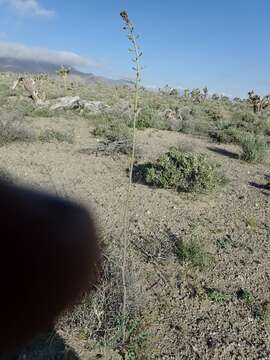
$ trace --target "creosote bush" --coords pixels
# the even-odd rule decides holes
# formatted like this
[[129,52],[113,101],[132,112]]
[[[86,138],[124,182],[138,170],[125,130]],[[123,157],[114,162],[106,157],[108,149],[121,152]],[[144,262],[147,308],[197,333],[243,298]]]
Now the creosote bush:
[[134,181],[142,181],[150,185],[168,189],[174,189],[179,192],[205,192],[213,189],[224,181],[224,179],[217,171],[217,165],[211,164],[205,155],[189,152],[176,148],[171,148],[168,152],[161,156],[154,164],[150,163],[137,165],[134,175]]
[[241,159],[248,162],[258,162],[263,160],[265,156],[267,147],[265,141],[262,137],[251,134],[247,134],[241,139],[240,140],[240,145],[242,149],[242,152]]

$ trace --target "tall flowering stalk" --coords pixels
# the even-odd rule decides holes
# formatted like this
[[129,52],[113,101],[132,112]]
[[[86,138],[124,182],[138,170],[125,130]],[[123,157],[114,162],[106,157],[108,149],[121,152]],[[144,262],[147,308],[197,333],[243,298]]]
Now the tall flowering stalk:
[[123,344],[125,344],[127,337],[126,333],[127,311],[127,254],[129,242],[128,235],[130,217],[129,214],[129,209],[131,194],[132,187],[133,173],[135,158],[136,136],[136,127],[139,110],[139,92],[141,77],[141,71],[140,58],[142,54],[139,50],[138,40],[139,36],[135,32],[135,28],[129,17],[127,11],[122,11],[120,14],[124,22],[124,30],[128,33],[128,38],[132,45],[130,52],[133,54],[132,59],[134,66],[132,69],[135,71],[135,91],[134,96],[133,119],[133,124],[132,147],[129,170],[129,181],[127,193],[127,197],[125,205],[124,214],[124,222],[123,245],[122,273],[123,291],[122,319],[122,336]]

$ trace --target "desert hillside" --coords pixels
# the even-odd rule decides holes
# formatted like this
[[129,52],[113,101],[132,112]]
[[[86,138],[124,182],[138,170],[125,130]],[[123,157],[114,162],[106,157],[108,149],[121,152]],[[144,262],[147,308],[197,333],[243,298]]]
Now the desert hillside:
[[85,297],[72,313],[65,314],[59,321],[55,330],[39,338],[20,352],[16,359],[229,359],[270,359],[270,285],[270,214],[269,201],[270,197],[269,172],[270,113],[268,106],[255,108],[252,99],[231,99],[197,90],[180,95],[174,91],[140,91],[136,155],[130,212],[127,282],[127,339],[124,345],[121,340],[121,311],[123,291],[121,273],[123,234],[123,218],[128,182],[129,157],[131,146],[133,90],[125,86],[110,86],[103,83],[86,83],[78,78],[68,79],[66,85],[61,78],[32,75],[42,98],[40,103],[35,102],[21,84],[11,90],[17,75],[10,73],[0,73],[0,156],[1,176],[77,200],[94,211],[104,249],[104,275],[95,293]]

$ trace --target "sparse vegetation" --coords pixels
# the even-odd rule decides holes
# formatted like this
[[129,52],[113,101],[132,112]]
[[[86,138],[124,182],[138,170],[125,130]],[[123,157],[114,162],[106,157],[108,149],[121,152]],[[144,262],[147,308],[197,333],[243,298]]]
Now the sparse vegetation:
[[[269,247],[269,207],[265,206],[270,191],[263,178],[269,174],[267,146],[270,141],[269,107],[253,112],[253,105],[246,99],[232,99],[208,93],[208,89],[178,92],[169,87],[153,92],[140,88],[140,102],[135,113],[131,104],[135,93],[127,86],[112,87],[102,84],[75,83],[67,89],[70,96],[79,96],[81,101],[96,101],[107,105],[99,111],[89,108],[52,111],[50,107],[62,96],[62,79],[49,77],[42,84],[47,95],[48,106],[38,107],[23,89],[11,93],[10,88],[16,77],[1,75],[0,82],[1,131],[0,136],[2,169],[9,169],[30,184],[49,187],[58,193],[70,194],[96,209],[101,226],[104,245],[104,276],[93,297],[85,296],[81,304],[77,305],[74,312],[64,314],[57,325],[57,331],[35,342],[30,360],[62,356],[72,356],[68,346],[61,342],[60,334],[82,354],[86,353],[88,358],[144,359],[149,358],[192,358],[197,350],[199,357],[221,357],[230,341],[227,322],[238,324],[229,333],[243,347],[231,348],[232,356],[249,358],[268,355],[269,309],[267,302],[268,290],[266,285]],[[122,226],[127,182],[125,170],[135,159],[135,164],[131,188],[125,239]],[[130,157],[133,148],[134,116],[140,153]],[[4,170],[0,170],[0,178],[10,181],[15,178]],[[223,191],[212,192],[225,182],[227,177],[232,181]],[[256,166],[248,163],[262,161],[265,157],[266,161]],[[155,188],[171,189],[176,191],[161,191]],[[74,143],[76,133],[75,147],[65,145]],[[3,146],[13,142],[14,146]],[[140,182],[151,186],[140,186]],[[194,197],[193,193],[204,193]],[[30,346],[24,351],[28,355]]]

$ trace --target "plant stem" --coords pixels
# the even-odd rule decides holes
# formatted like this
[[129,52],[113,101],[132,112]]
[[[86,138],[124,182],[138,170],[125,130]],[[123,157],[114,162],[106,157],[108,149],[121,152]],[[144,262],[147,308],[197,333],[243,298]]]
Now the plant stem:
[[137,37],[134,33],[134,27],[127,17],[126,23],[128,32],[129,41],[131,41],[135,55],[134,61],[135,63],[135,68],[134,68],[136,76],[135,79],[135,90],[133,116],[133,127],[132,144],[132,148],[130,160],[129,173],[129,182],[127,192],[127,196],[125,204],[124,215],[124,223],[123,246],[122,276],[123,288],[123,295],[122,318],[122,339],[124,345],[127,338],[126,332],[127,312],[127,276],[126,272],[128,256],[127,252],[128,252],[129,241],[128,236],[129,224],[130,218],[129,216],[131,192],[132,192],[133,174],[134,165],[135,159],[136,137],[136,127],[138,115],[139,92],[140,74],[140,62],[139,60],[141,55],[139,52],[137,41]]

